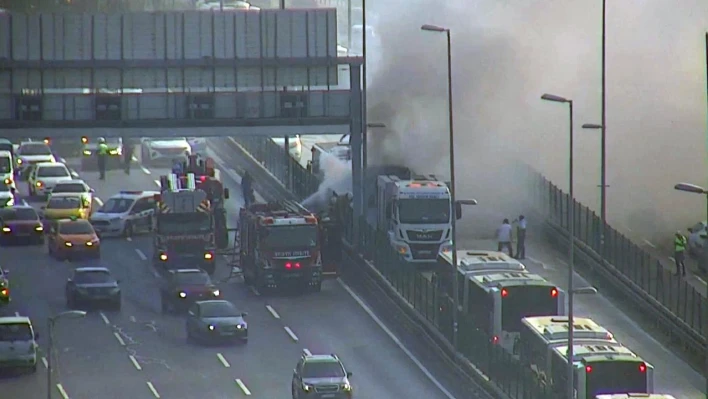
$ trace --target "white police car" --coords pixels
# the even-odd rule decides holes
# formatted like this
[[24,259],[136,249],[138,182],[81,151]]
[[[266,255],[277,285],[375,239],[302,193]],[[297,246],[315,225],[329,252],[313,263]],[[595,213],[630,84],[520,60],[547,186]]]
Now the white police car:
[[136,232],[149,231],[153,229],[154,214],[156,205],[155,196],[160,193],[156,191],[122,191],[107,200],[102,207],[93,213],[90,218],[90,221],[96,231],[103,236],[115,235],[122,235],[129,236]]

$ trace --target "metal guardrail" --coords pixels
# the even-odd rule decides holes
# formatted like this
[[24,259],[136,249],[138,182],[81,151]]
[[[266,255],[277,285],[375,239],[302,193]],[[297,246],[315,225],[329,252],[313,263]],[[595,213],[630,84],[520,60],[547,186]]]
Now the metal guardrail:
[[[603,279],[603,286],[613,289],[615,293],[632,301],[638,308],[651,315],[656,325],[666,332],[698,362],[703,361],[708,333],[708,300],[683,280],[658,265],[659,261],[608,225],[602,225],[599,217],[586,207],[573,199],[539,173],[529,169],[528,183],[533,194],[532,201],[540,220],[546,220],[544,234],[555,246],[563,247],[568,245],[568,221],[566,209],[572,206],[576,225],[575,243],[579,249],[578,261],[596,277]],[[296,199],[303,199],[318,190],[319,180],[294,160],[286,156],[285,150],[268,139],[256,138],[229,138],[231,145],[237,144],[286,188],[292,188]],[[380,252],[389,245],[377,245],[376,234],[366,223],[362,223],[360,242],[363,257],[373,261],[373,267],[379,269],[396,263]],[[342,209],[350,222],[344,224],[344,233],[347,241],[352,242],[352,217],[350,208]],[[422,317],[426,315],[409,295],[424,295],[414,289],[412,293],[395,290],[406,298]],[[407,285],[398,280],[404,278],[399,274],[387,275],[387,281],[397,288]],[[463,350],[460,354],[471,356],[478,368],[484,369],[476,363],[485,361],[482,354]],[[512,359],[498,359],[499,354],[490,355],[489,347],[485,353],[512,370]],[[521,389],[537,389],[528,387],[526,383],[521,383]],[[535,397],[531,394],[525,393],[524,398]],[[464,334],[477,334],[478,332],[465,332]],[[476,350],[485,350],[477,345]],[[285,160],[290,163],[286,169]],[[548,398],[553,396],[538,396]]]

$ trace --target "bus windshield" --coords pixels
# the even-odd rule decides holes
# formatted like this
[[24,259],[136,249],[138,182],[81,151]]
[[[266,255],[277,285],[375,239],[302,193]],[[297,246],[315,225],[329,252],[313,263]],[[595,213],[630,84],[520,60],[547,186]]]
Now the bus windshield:
[[645,363],[638,359],[636,360],[607,360],[595,362],[586,365],[586,388],[587,392],[586,397],[591,398],[601,394],[607,394],[621,392],[644,393],[648,393],[647,374],[648,368]]
[[[523,285],[503,288],[502,295],[502,330],[508,332],[520,332],[522,324],[522,318],[526,317],[541,316],[553,316],[558,314],[558,299],[559,297],[553,287],[533,285]],[[554,296],[552,292],[556,293]]]
[[158,216],[158,232],[162,234],[185,234],[206,233],[210,232],[212,228],[209,214],[201,212],[196,212],[192,213],[182,213],[162,214]]

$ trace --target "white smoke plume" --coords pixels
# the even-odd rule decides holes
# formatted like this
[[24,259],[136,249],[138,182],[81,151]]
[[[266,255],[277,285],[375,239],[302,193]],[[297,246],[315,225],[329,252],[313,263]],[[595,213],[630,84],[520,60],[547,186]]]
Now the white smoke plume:
[[351,162],[345,162],[332,155],[326,154],[320,154],[320,168],[323,172],[323,180],[319,187],[318,191],[302,201],[302,205],[312,211],[318,212],[327,208],[328,201],[332,196],[333,191],[339,195],[351,193],[352,189]]

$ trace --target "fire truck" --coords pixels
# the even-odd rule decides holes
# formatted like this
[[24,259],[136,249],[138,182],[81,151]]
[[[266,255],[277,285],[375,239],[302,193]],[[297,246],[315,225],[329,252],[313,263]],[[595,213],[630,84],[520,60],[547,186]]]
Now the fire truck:
[[215,168],[215,164],[213,158],[200,159],[195,155],[190,155],[184,164],[182,173],[178,174],[180,184],[185,185],[189,174],[193,174],[195,178],[196,189],[202,190],[207,194],[207,198],[211,205],[211,210],[214,223],[214,232],[216,247],[219,249],[225,249],[229,244],[229,239],[227,223],[227,217],[225,205],[225,200],[229,198],[229,190],[223,186],[220,176],[220,171]]
[[326,233],[316,216],[294,201],[277,201],[269,203],[255,203],[240,209],[239,228],[240,261],[245,283],[260,291],[281,289],[288,287],[303,287],[318,293],[321,289],[322,279],[338,276],[334,262],[322,262],[322,247],[323,237]]
[[196,188],[196,177],[190,172],[186,177],[186,184],[181,184],[181,179],[175,174],[160,177],[161,193],[156,195],[157,208],[156,215],[156,226],[153,244],[153,263],[158,270],[165,270],[198,267],[213,275],[215,269],[215,254],[214,219],[207,193],[203,190]]

